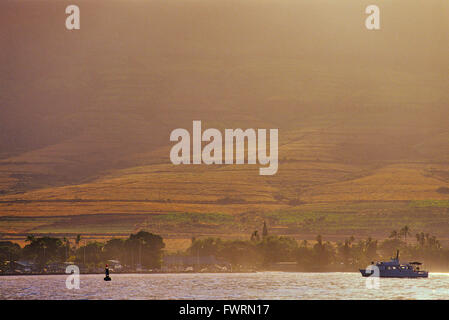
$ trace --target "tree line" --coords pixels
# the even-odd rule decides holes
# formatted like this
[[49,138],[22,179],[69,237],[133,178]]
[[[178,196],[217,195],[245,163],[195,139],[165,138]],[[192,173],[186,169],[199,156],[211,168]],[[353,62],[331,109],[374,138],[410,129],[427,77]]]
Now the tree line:
[[[396,249],[401,251],[401,261],[422,261],[430,271],[449,271],[449,250],[442,247],[440,241],[428,233],[419,232],[412,236],[411,230],[406,226],[398,231],[393,230],[388,238],[382,241],[369,238],[357,240],[352,236],[342,241],[335,242],[325,241],[320,234],[312,241],[298,241],[291,237],[270,235],[265,224],[261,235],[255,230],[247,240],[227,240],[211,237],[197,239],[193,237],[189,247],[184,251],[180,251],[175,255],[196,257],[213,256],[217,259],[233,266],[233,270],[267,270],[282,262],[295,263],[296,271],[355,271],[359,268],[364,268],[372,262],[388,260],[395,255]],[[134,268],[139,265],[146,269],[161,269],[165,245],[161,236],[144,231],[141,231],[124,239],[114,238],[104,242],[96,241],[84,241],[79,235],[72,243],[66,238],[40,237],[28,236],[24,247],[9,241],[0,241],[0,270],[5,270],[9,261],[28,260],[41,267],[53,262],[73,262],[82,266],[95,267],[103,267],[108,260],[119,260],[122,265]]]
[[373,262],[388,260],[395,256],[396,250],[400,250],[400,260],[406,262],[419,260],[424,263],[426,268],[435,271],[449,271],[449,249],[444,249],[437,238],[427,233],[417,232],[413,240],[410,229],[407,225],[398,231],[393,230],[388,238],[382,241],[369,238],[357,240],[352,236],[342,241],[335,242],[325,241],[320,234],[312,241],[303,240],[298,242],[294,238],[268,234],[265,224],[261,237],[256,230],[251,235],[250,240],[223,240],[219,238],[193,239],[187,253],[193,255],[211,255],[229,262],[235,266],[252,267],[260,270],[269,269],[278,263],[285,262],[296,262],[296,271],[355,271],[360,268],[364,268]]
[[165,245],[161,236],[144,231],[141,231],[135,234],[132,234],[126,239],[113,238],[105,242],[93,241],[82,241],[80,234],[76,237],[74,245],[66,238],[61,239],[52,237],[36,237],[30,234],[26,240],[26,244],[22,249],[18,244],[8,241],[0,241],[0,267],[7,268],[7,263],[11,261],[25,260],[33,262],[36,266],[41,268],[50,263],[72,262],[87,267],[104,267],[104,263],[110,260],[119,260],[122,264],[132,266],[140,265],[146,268],[161,268],[162,253]]

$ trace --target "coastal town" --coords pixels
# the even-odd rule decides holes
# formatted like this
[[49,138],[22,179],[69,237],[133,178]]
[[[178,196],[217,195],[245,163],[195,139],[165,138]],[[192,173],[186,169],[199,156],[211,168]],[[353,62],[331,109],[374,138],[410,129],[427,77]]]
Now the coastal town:
[[76,239],[28,236],[23,247],[10,241],[0,241],[0,275],[41,274],[59,274],[70,273],[70,266],[76,266],[81,274],[102,274],[106,264],[112,273],[219,273],[269,271],[316,272],[352,272],[370,265],[374,261],[388,260],[399,249],[404,260],[419,259],[432,271],[449,271],[449,250],[443,247],[437,238],[427,233],[416,232],[413,238],[411,228],[405,226],[398,231],[394,229],[388,238],[381,241],[370,238],[356,239],[352,236],[343,241],[333,242],[324,240],[321,235],[317,235],[315,241],[298,241],[290,237],[270,234],[265,221],[260,231],[256,230],[245,239],[226,240],[212,237],[192,238],[189,246],[185,251],[166,252],[164,240],[161,236],[142,230],[125,238],[113,238],[104,242],[94,241],[82,241],[82,236],[78,235]]

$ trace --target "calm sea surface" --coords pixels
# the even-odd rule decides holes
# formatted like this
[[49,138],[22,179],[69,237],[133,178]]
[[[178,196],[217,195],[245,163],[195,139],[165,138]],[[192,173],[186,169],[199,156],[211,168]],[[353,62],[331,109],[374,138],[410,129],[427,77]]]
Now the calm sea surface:
[[379,289],[366,289],[366,279],[357,273],[302,273],[263,272],[246,274],[112,274],[112,281],[105,282],[102,275],[80,275],[80,290],[70,290],[66,288],[66,275],[30,276],[6,276],[0,277],[0,299],[449,299],[449,274],[430,274],[428,279],[380,279]]

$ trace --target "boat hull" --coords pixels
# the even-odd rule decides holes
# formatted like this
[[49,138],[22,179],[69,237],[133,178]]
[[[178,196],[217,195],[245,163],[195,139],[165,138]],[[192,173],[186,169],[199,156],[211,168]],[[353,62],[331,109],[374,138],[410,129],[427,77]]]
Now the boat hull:
[[[382,278],[428,278],[428,272],[426,271],[398,271],[384,270],[380,270],[379,273],[379,277]],[[373,275],[375,271],[371,270],[368,273],[366,269],[361,269],[358,271],[360,271],[363,277],[369,277]]]

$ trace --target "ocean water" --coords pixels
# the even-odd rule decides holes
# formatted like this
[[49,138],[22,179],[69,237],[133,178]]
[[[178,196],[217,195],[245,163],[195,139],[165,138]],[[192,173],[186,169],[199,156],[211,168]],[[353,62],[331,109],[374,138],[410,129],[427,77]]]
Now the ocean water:
[[0,276],[0,299],[207,299],[293,299],[297,300],[314,299],[449,299],[449,274],[437,273],[432,274],[426,279],[379,279],[378,288],[371,282],[367,283],[367,278],[363,278],[359,273],[299,273],[277,272],[262,272],[258,273],[196,274],[111,274],[113,280],[109,282],[103,281],[103,275],[80,275],[80,289],[66,289],[66,275],[12,276]]

